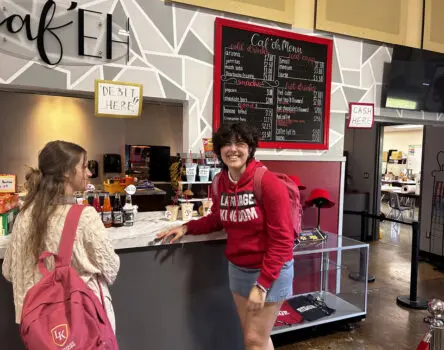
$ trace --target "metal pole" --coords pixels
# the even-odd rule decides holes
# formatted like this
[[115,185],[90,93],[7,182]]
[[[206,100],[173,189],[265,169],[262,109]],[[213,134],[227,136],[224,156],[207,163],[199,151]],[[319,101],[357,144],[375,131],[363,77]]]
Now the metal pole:
[[417,300],[417,289],[418,269],[419,247],[420,246],[419,223],[417,222],[413,222],[412,227],[413,236],[412,239],[411,265],[410,288],[410,300]]
[[419,223],[415,221],[412,224],[412,241],[411,264],[410,291],[410,295],[398,296],[397,301],[398,304],[405,307],[415,309],[427,309],[427,300],[424,299],[417,296],[418,265],[419,255],[420,236]]
[[[367,259],[364,250],[366,248],[361,248],[360,250],[359,273],[353,272],[349,273],[349,278],[356,281],[364,281],[366,280],[371,283],[375,281],[375,276],[369,273],[367,278],[366,276],[368,267],[368,265],[366,269],[366,265]],[[368,211],[361,211],[361,232],[360,239],[363,243],[367,241],[367,223]]]

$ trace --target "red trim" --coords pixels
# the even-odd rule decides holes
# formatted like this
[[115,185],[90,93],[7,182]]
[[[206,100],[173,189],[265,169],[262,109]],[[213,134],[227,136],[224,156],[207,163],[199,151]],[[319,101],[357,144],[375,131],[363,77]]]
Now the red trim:
[[[375,107],[374,103],[366,103],[352,102],[350,103],[349,104],[349,114],[348,118],[347,127],[353,129],[370,129],[373,127],[375,120],[374,115]],[[350,127],[351,117],[352,111],[352,107],[357,105],[362,106],[371,106],[373,107],[372,112],[372,122],[370,127]]]
[[324,128],[323,143],[300,143],[276,141],[277,142],[259,142],[259,148],[297,149],[322,150],[327,150],[329,147],[330,106],[331,92],[332,66],[333,48],[333,41],[329,39],[312,36],[303,35],[288,31],[274,29],[226,19],[217,17],[215,21],[214,75],[213,98],[213,130],[217,130],[221,126],[220,103],[221,76],[222,44],[222,30],[223,26],[275,36],[288,39],[301,41],[323,45],[327,45],[326,80],[325,84],[324,109]]
[[226,20],[220,18],[216,18],[215,23],[215,37],[214,60],[214,69],[213,104],[213,130],[217,130],[220,125],[220,88],[221,64],[222,58],[221,54],[222,48],[222,27]]

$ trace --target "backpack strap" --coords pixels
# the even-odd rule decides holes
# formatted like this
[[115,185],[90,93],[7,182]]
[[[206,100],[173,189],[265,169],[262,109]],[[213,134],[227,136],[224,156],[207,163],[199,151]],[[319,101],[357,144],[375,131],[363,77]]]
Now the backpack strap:
[[212,187],[212,194],[217,198],[219,194],[218,191],[219,187],[220,177],[222,173],[223,172],[220,172],[214,176],[211,187]]
[[262,189],[261,187],[263,175],[269,170],[266,167],[262,166],[255,169],[254,177],[253,182],[253,190],[255,197],[260,204],[262,203]]
[[73,247],[77,229],[80,218],[82,212],[85,207],[84,205],[72,205],[68,212],[63,229],[60,243],[59,247],[58,258],[56,261],[56,267],[66,266],[70,266],[71,262]]

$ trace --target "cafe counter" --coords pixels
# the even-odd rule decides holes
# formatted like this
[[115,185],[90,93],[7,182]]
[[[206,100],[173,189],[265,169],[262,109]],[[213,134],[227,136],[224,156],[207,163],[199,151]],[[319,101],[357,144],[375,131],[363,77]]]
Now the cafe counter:
[[[165,245],[154,241],[156,234],[184,222],[169,222],[164,217],[164,212],[142,212],[137,214],[134,226],[106,229],[121,260],[121,267],[116,281],[111,290],[116,317],[118,342],[121,350],[144,349],[168,350],[172,349],[191,350],[239,350],[243,349],[242,336],[228,284],[228,268],[224,254],[226,233],[222,232],[196,236],[186,235],[178,243]],[[12,286],[1,275],[0,280],[0,338],[5,349],[24,350],[19,335],[18,328],[14,321]],[[2,259],[9,237],[0,237],[0,259]]]
[[[157,211],[155,212],[141,212],[136,214],[136,219],[133,226],[116,228],[110,228],[106,229],[108,236],[111,240],[115,250],[119,251],[127,249],[132,249],[156,246],[163,246],[162,242],[156,242],[154,237],[159,233],[174,227],[184,224],[186,221],[178,221],[170,222],[165,219],[164,212]],[[201,235],[186,235],[179,240],[176,244],[182,244],[196,242],[203,242],[219,240],[226,240],[226,233],[222,231],[209,234]],[[0,259],[3,259],[5,250],[11,236],[0,236]]]

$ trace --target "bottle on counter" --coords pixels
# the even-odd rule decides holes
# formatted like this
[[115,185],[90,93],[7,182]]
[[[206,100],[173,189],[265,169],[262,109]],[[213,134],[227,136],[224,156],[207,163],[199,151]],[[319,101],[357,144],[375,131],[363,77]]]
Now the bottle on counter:
[[127,226],[133,226],[134,224],[134,209],[132,203],[132,199],[130,194],[126,194],[126,199],[125,204],[123,208],[124,218],[124,225]]
[[102,207],[101,209],[99,194],[97,192],[94,194],[93,205],[93,206],[97,212],[101,215],[102,211]]
[[82,204],[85,205],[89,205],[88,197],[88,193],[86,190],[83,194]]
[[118,191],[115,195],[114,204],[112,211],[112,225],[115,227],[122,227],[124,224],[124,220],[123,209],[121,201],[121,197],[119,192]]
[[105,227],[108,228],[112,227],[113,220],[112,219],[112,209],[109,194],[107,193],[106,192],[102,209],[102,221]]

